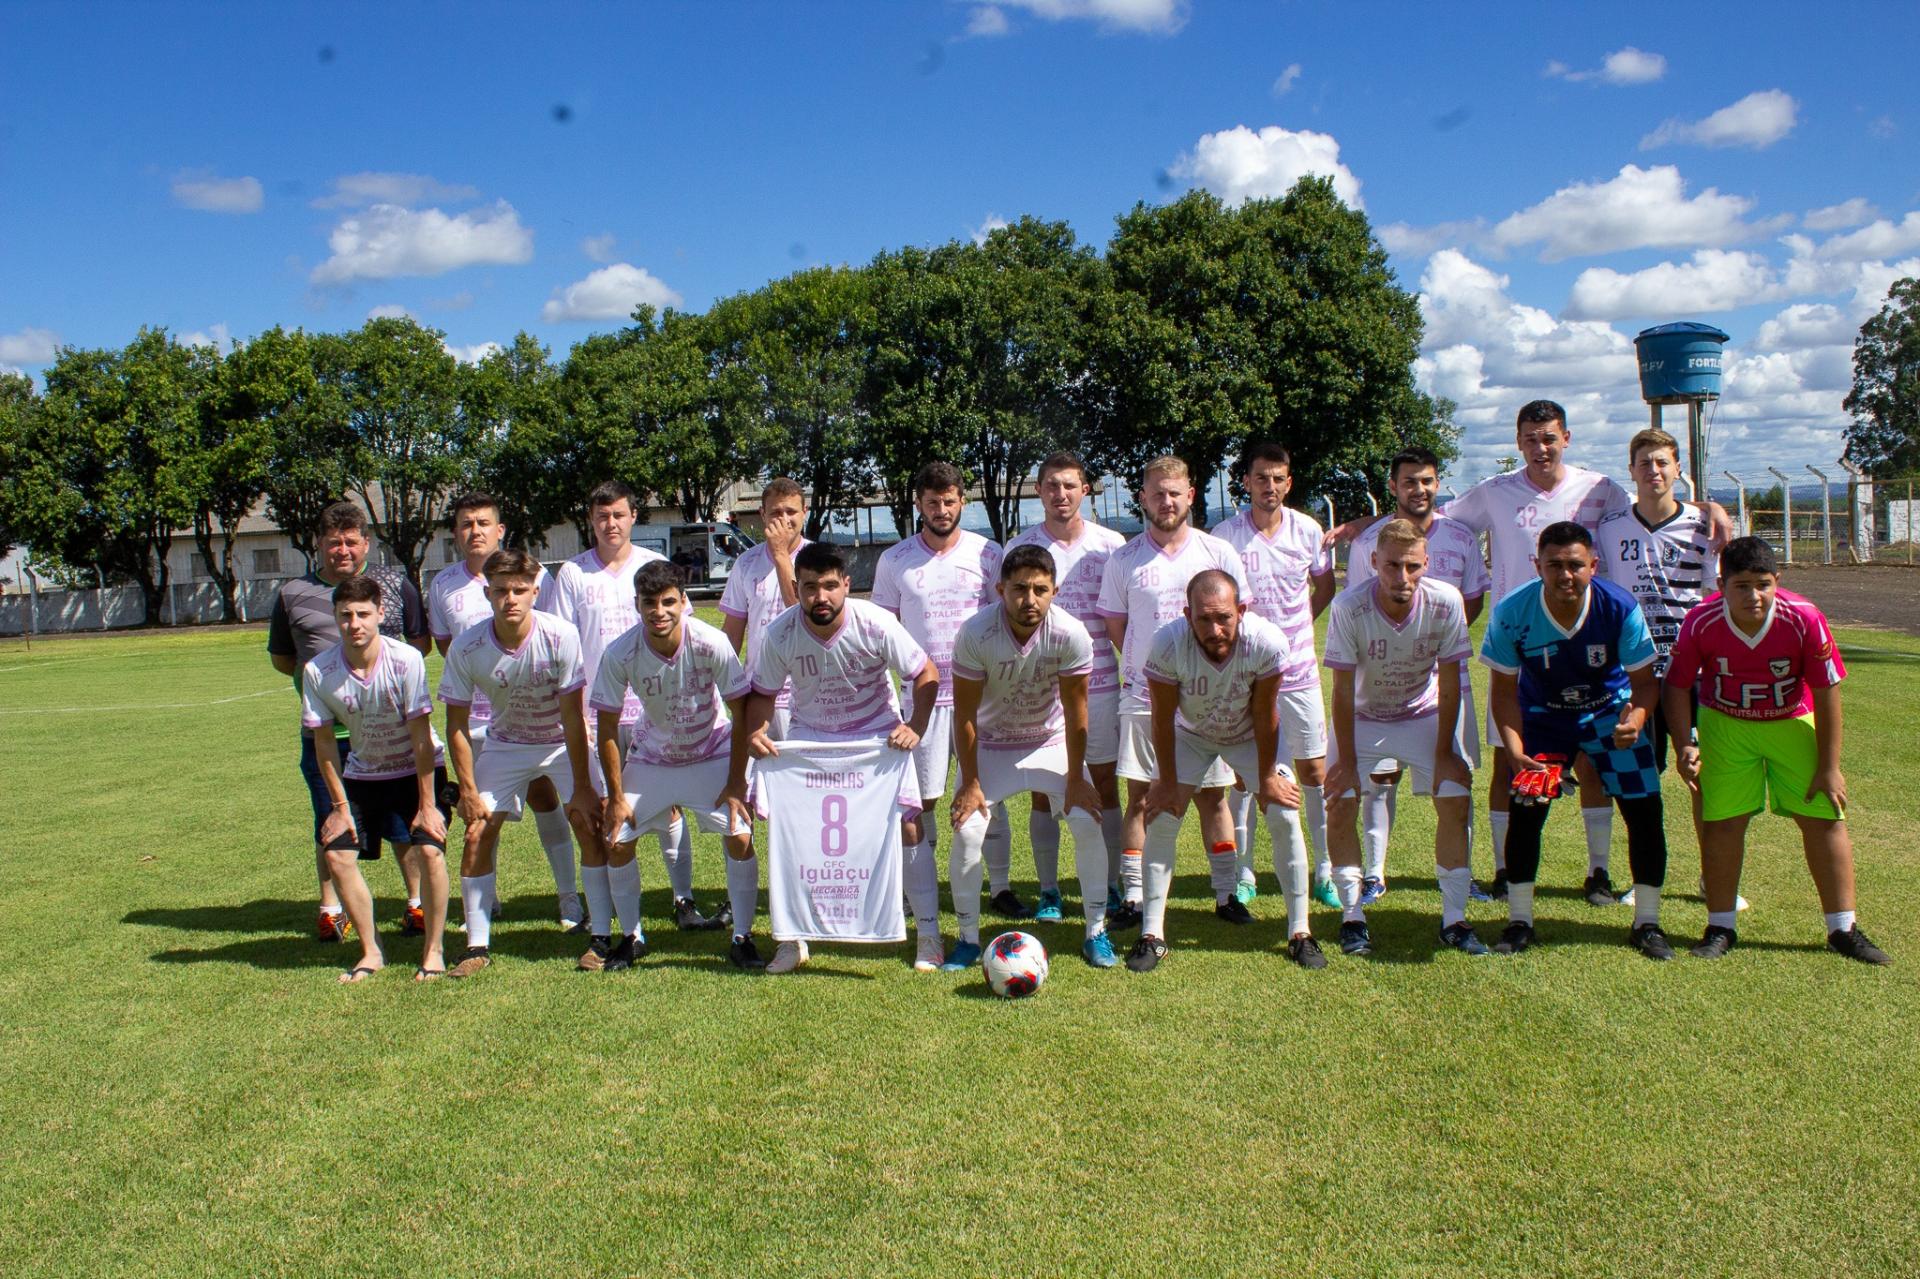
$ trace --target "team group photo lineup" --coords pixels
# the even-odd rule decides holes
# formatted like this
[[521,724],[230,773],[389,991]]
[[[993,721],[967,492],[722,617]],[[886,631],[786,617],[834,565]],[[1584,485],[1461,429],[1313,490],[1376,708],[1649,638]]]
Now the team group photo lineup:
[[[1246,505],[1206,529],[1194,522],[1196,479],[1178,455],[1147,461],[1132,495],[1144,528],[1131,539],[1091,518],[1094,477],[1072,451],[1046,456],[1031,484],[1042,517],[1002,545],[961,526],[971,479],[951,462],[928,461],[911,480],[917,530],[881,552],[863,597],[852,548],[803,536],[808,494],[785,476],[761,488],[761,535],[726,577],[717,626],[696,617],[686,568],[632,540],[640,498],[621,481],[582,484],[592,547],[553,568],[504,543],[500,501],[471,491],[447,503],[455,558],[419,592],[397,571],[368,568],[368,516],[345,501],[320,515],[318,568],[280,590],[266,649],[299,690],[301,771],[310,793],[319,903],[315,937],[354,955],[339,981],[362,983],[389,966],[363,865],[390,850],[405,882],[401,933],[419,948],[413,981],[473,978],[493,965],[502,833],[529,811],[553,878],[555,926],[578,938],[580,971],[617,973],[646,959],[641,870],[657,845],[678,929],[714,932],[716,961],[775,976],[804,968],[813,943],[905,943],[919,972],[1047,962],[1032,933],[1014,930],[983,949],[983,915],[1034,927],[1094,968],[1151,972],[1170,957],[1168,910],[1183,822],[1194,814],[1217,919],[1263,929],[1248,903],[1277,890],[1286,916],[1270,956],[1312,971],[1375,951],[1367,914],[1390,896],[1386,867],[1401,790],[1432,804],[1439,908],[1427,948],[1512,957],[1555,938],[1535,928],[1534,902],[1554,800],[1577,796],[1585,902],[1619,922],[1619,941],[1658,962],[1677,955],[1660,921],[1669,868],[1705,900],[1708,923],[1689,955],[1717,960],[1737,947],[1746,827],[1766,811],[1797,824],[1828,950],[1871,965],[1891,962],[1857,924],[1842,749],[1842,658],[1820,609],[1782,586],[1779,557],[1713,502],[1681,501],[1681,445],[1655,426],[1628,444],[1632,490],[1574,461],[1566,410],[1536,399],[1515,415],[1516,466],[1441,502],[1441,459],[1415,446],[1390,460],[1391,509],[1327,529],[1295,504],[1285,423],[1246,445],[1232,472]],[[1037,895],[1015,889],[1008,801],[1024,795]],[[718,836],[726,899],[695,900],[695,832]],[[1671,854],[1661,778],[1670,764],[1685,787],[1692,835]],[[1627,874],[1617,877],[1610,855],[1616,818],[1626,834]],[[1475,660],[1489,673],[1484,707],[1469,679]],[[955,935],[942,933],[942,866]],[[444,659],[437,687],[427,679],[428,647]],[[1339,912],[1315,934],[1312,907]]]

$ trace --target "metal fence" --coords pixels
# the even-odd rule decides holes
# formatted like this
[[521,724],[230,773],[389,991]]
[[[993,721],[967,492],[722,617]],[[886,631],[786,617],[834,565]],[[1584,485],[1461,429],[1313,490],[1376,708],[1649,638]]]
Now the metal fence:
[[1771,543],[1787,562],[1831,564],[1864,563],[1920,564],[1920,476],[1875,480],[1793,482],[1791,476],[1770,468],[1763,478],[1722,472],[1731,487],[1714,491],[1733,515],[1738,529]]

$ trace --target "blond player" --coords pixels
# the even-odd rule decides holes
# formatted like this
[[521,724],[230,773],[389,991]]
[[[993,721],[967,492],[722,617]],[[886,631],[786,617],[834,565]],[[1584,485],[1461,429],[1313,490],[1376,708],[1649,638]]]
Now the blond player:
[[[762,635],[773,619],[798,601],[793,556],[809,542],[803,534],[806,517],[805,495],[797,481],[779,476],[767,483],[760,495],[763,539],[734,562],[718,605],[724,619],[721,629],[750,670]],[[769,733],[777,740],[784,735],[791,695],[783,689],[776,699]]]

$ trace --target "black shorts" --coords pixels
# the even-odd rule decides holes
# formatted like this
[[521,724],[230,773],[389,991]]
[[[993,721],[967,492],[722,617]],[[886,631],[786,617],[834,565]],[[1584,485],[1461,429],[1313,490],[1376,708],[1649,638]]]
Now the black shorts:
[[[1668,749],[1668,736],[1665,716],[1663,710],[1657,710],[1651,717],[1651,737],[1657,769],[1661,772],[1666,770]],[[1689,690],[1690,710],[1689,723],[1697,723],[1699,706],[1697,690]]]
[[[397,846],[414,843],[410,830],[419,809],[417,778],[413,775],[396,778],[375,780],[347,777],[344,782],[350,809],[360,841],[359,859],[378,860],[382,840]],[[434,783],[436,803],[444,818],[451,815],[443,795],[447,782],[444,768],[436,768]]]

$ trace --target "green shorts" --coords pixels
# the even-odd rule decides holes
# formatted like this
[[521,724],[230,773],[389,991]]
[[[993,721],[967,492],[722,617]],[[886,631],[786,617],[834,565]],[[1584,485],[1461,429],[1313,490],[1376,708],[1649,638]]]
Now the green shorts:
[[1754,814],[1769,806],[1775,814],[1837,820],[1843,816],[1823,793],[1808,801],[1806,793],[1817,767],[1816,729],[1812,715],[1771,721],[1741,720],[1705,706],[1700,709],[1697,729],[1702,764],[1699,778],[1703,821],[1717,821]]

